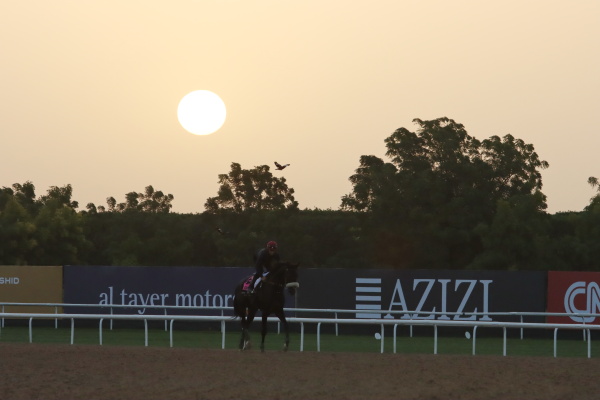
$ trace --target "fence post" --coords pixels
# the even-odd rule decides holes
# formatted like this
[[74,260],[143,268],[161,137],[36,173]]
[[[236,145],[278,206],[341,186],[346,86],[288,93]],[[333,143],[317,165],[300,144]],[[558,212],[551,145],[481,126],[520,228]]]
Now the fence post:
[[[102,331],[102,327],[103,319],[102,317],[99,321],[99,344],[101,345],[103,344]],[[111,321],[112,323],[112,320]]]
[[380,351],[383,355],[384,351],[384,326],[385,325],[381,324],[381,338]]
[[301,322],[301,330],[300,347],[300,352],[304,351],[303,350],[304,344],[304,324],[305,323]]
[[170,335],[170,346],[172,349],[173,345],[173,326],[174,320],[170,320],[170,329],[169,327]]
[[554,358],[558,357],[557,356],[557,334],[558,328],[555,328],[554,331]]
[[145,339],[145,347],[148,347],[148,324],[147,319],[144,319],[144,323]]
[[[225,321],[223,319],[221,322],[222,341],[222,349],[225,349],[225,345],[226,333]],[[222,313],[223,315],[223,310]]]
[[590,329],[587,329],[588,341],[587,345],[588,349],[588,358],[591,358],[591,333]]
[[396,335],[398,324],[395,324],[393,328],[393,353],[396,354],[396,347],[397,333]]
[[317,352],[320,352],[320,331],[321,323],[320,321],[317,325]]
[[[336,322],[335,327],[335,335],[338,336],[339,334],[338,325]],[[337,321],[338,317],[338,313],[336,312],[335,312],[335,318]]]

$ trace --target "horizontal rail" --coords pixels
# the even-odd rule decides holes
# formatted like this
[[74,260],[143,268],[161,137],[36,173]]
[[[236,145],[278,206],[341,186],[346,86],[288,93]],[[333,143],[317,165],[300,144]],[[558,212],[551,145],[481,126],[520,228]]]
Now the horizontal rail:
[[[304,337],[304,323],[317,324],[317,351],[320,351],[320,330],[321,324],[380,325],[381,329],[381,350],[383,354],[384,344],[384,326],[394,326],[394,354],[396,341],[396,327],[403,325],[434,326],[434,354],[437,354],[437,328],[441,326],[462,327],[468,327],[473,329],[473,354],[475,354],[476,332],[478,328],[502,328],[504,332],[503,339],[503,355],[506,355],[506,328],[554,329],[554,354],[556,358],[557,346],[557,329],[575,329],[587,332],[588,358],[591,358],[591,330],[600,330],[600,325],[580,324],[557,324],[489,321],[412,319],[353,319],[331,318],[312,318],[288,317],[288,322],[301,324],[301,341],[300,350],[303,351]],[[233,320],[231,316],[152,315],[106,314],[70,314],[61,313],[52,315],[53,318],[71,319],[71,345],[74,340],[74,321],[78,319],[99,320],[99,330],[100,344],[102,344],[102,324],[105,319],[126,320],[143,320],[145,324],[145,345],[148,346],[148,332],[147,321],[170,321],[170,344],[173,348],[173,321],[212,321],[221,322],[222,340],[222,348],[225,348],[225,322]],[[29,334],[30,342],[33,342],[32,327],[32,321],[37,318],[48,319],[48,313],[6,313],[2,312],[0,317],[13,319],[24,318],[29,318]],[[278,318],[269,318],[268,321],[278,321]]]
[[[569,313],[547,312],[517,312],[513,311],[507,312],[453,312],[449,311],[439,312],[423,310],[369,310],[369,313],[380,314],[432,315],[437,316],[449,315],[478,316],[537,316],[544,317],[548,316],[587,317],[600,317],[600,313]],[[143,305],[103,304],[80,304],[58,303],[28,303],[6,302],[0,302],[0,306],[33,306],[91,308],[113,308],[136,309],[160,309],[199,310],[232,311],[234,307],[228,306],[193,306],[171,305]],[[302,312],[325,313],[345,313],[354,314],[364,312],[364,310],[350,309],[324,309],[302,308],[283,308],[287,312]]]
[[[518,317],[521,323],[524,323],[524,317],[545,317],[556,316],[576,318],[591,317],[600,317],[600,314],[594,313],[519,312],[451,312],[447,311],[439,312],[419,310],[369,310],[370,313],[382,315],[384,319],[397,319],[387,317],[401,315],[400,320],[408,321],[423,320],[433,320],[438,321],[449,320],[465,320],[470,319],[474,320],[480,317],[479,322],[493,322],[491,316]],[[162,310],[166,318],[169,310],[193,310],[198,311],[205,310],[220,311],[223,317],[226,311],[232,312],[233,308],[229,306],[186,306],[154,305],[90,304],[48,303],[32,303],[0,302],[0,313],[5,312],[5,306],[39,306],[54,307],[54,314],[47,313],[55,318],[55,328],[58,328],[58,307],[87,308],[100,308],[109,309],[113,316],[113,309],[137,309],[139,315],[145,315],[146,309]],[[296,316],[302,313],[319,313],[334,314],[334,319],[338,320],[338,314],[355,314],[365,310],[347,309],[322,309],[300,308],[283,308],[286,313],[292,313]],[[521,341],[524,337],[524,325],[519,326]],[[335,322],[335,335],[339,336],[339,322]],[[417,325],[412,321],[409,325],[411,338],[413,334],[413,325]],[[4,328],[5,322],[3,316],[0,320],[0,328]],[[169,330],[167,323],[168,319],[164,319],[164,331]],[[112,331],[114,315],[110,320],[110,328]],[[586,330],[583,330],[583,339],[586,340]]]

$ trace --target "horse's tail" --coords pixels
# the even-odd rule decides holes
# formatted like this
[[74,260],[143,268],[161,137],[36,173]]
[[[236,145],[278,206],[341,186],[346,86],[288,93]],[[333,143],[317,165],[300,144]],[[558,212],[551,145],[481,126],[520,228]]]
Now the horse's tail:
[[233,308],[234,314],[231,319],[233,320],[234,319],[241,318],[243,315],[240,305],[234,303],[234,307]]
[[236,286],[234,293],[233,306],[234,315],[232,319],[240,318],[244,316],[245,314],[245,308],[243,304],[242,291],[242,286],[243,282]]

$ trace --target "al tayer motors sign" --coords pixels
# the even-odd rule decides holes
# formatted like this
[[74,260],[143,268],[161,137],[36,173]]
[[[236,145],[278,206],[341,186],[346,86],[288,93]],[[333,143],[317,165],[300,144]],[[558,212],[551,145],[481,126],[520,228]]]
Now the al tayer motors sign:
[[[548,294],[547,296],[548,312],[555,313],[567,313],[600,314],[600,272],[582,272],[550,271],[548,274]],[[600,324],[600,317],[590,316],[553,316],[548,318],[548,323],[577,323]]]

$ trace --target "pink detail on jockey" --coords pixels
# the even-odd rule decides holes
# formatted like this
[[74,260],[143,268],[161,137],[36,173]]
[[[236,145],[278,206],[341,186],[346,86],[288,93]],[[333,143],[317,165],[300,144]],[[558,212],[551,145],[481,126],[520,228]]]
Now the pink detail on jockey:
[[244,291],[248,291],[250,289],[251,281],[252,283],[253,276],[249,276],[244,282],[242,286],[242,290]]

